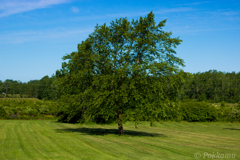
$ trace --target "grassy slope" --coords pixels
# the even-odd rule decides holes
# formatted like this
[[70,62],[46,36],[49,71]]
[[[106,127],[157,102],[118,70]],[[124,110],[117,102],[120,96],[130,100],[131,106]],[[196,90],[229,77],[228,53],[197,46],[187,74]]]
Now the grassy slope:
[[93,125],[65,124],[45,120],[41,121],[35,120],[30,121],[24,120],[0,120],[0,159],[20,159],[29,160],[56,159],[105,159],[165,159],[195,159],[193,153],[200,152],[203,157],[204,152],[212,153],[215,152],[236,154],[236,159],[240,159],[240,123],[190,123],[165,122],[156,124],[156,127],[149,127],[149,124],[144,122],[135,129],[133,123],[128,123],[124,125],[125,135],[121,136],[116,135],[116,125]]

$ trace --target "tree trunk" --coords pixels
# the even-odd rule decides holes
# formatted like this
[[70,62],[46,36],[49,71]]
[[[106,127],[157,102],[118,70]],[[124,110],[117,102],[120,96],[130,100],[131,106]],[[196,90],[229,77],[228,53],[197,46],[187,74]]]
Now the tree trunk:
[[137,125],[139,123],[135,122],[135,128],[138,128]]
[[118,127],[118,131],[119,135],[123,135],[124,134],[123,129],[122,121],[121,117],[121,113],[117,113]]

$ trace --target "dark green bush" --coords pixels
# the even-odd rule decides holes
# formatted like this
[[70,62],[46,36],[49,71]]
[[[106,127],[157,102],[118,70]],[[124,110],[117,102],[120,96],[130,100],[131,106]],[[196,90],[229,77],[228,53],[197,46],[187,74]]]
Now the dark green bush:
[[240,110],[240,102],[239,100],[237,107],[238,110]]
[[0,119],[5,119],[9,118],[9,116],[5,109],[3,108],[5,107],[0,106]]
[[209,105],[208,103],[204,102],[182,102],[181,105],[181,111],[183,120],[190,122],[199,122],[212,121],[216,121],[218,118],[217,109],[214,107]]
[[227,116],[231,111],[232,110],[231,107],[222,107],[218,109],[218,112],[217,110],[219,120],[225,120],[225,119]]
[[209,100],[206,101],[209,103],[217,103],[213,100],[209,99]]
[[221,107],[225,107],[225,102],[223,100],[221,103]]
[[233,103],[238,102],[233,99],[231,99],[227,101],[230,103]]
[[198,100],[196,99],[184,99],[181,101],[186,102],[194,102]]
[[231,113],[230,111],[226,118],[227,121],[231,121],[232,122],[236,121],[240,121],[240,111],[235,109],[233,109],[232,111],[231,109]]
[[199,97],[199,101],[207,101],[207,98],[205,93],[202,93]]

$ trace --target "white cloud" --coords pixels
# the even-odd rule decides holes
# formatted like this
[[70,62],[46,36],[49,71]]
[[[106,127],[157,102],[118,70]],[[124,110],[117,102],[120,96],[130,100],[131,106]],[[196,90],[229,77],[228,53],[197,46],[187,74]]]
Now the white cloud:
[[50,7],[50,6],[68,2],[71,0],[20,0],[10,0],[12,1],[6,0],[4,0],[0,2],[0,17],[3,17],[15,14],[29,11],[37,9],[45,8]]
[[71,10],[72,12],[77,13],[79,12],[79,9],[76,7],[72,7]]

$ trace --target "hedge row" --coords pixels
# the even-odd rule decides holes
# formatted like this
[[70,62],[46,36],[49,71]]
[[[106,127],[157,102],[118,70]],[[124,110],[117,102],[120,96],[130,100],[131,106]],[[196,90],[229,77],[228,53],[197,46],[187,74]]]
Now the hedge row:
[[230,122],[236,121],[240,121],[240,104],[239,102],[237,106],[230,106],[226,105],[223,101],[221,104],[221,106],[213,105],[215,104],[210,104],[206,102],[182,102],[180,106],[180,111],[182,118],[182,120],[190,122],[194,122],[219,121],[232,121]]
[[[206,102],[181,102],[178,111],[178,115],[174,112],[165,112],[168,116],[167,119],[162,120],[176,120],[174,119],[181,120],[190,122],[223,121],[240,121],[240,101],[237,106],[230,106],[223,102],[219,106],[215,104],[211,104]],[[57,103],[52,101],[44,101],[36,99],[5,99],[0,99],[0,119],[35,119],[44,117],[48,119],[56,115],[57,113]],[[100,116],[95,122],[102,123],[106,123]],[[112,120],[114,123],[114,116]]]
[[56,102],[48,101],[44,101],[36,99],[11,99],[3,98],[5,99],[0,99],[0,119],[32,119],[42,117],[47,117],[47,115],[49,115],[48,117],[52,117],[55,115],[56,115],[57,110],[57,106]]

